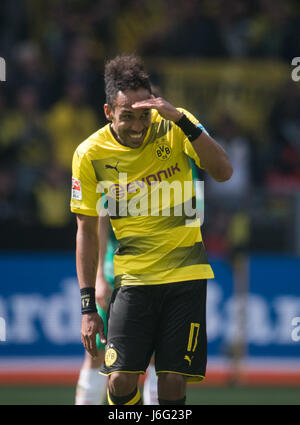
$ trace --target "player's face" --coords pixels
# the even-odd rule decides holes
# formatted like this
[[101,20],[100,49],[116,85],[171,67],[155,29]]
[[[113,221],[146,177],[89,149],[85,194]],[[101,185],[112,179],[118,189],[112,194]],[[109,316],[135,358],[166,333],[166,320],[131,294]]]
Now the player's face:
[[113,110],[106,103],[104,109],[106,116],[112,123],[111,127],[120,142],[126,146],[133,148],[137,148],[142,145],[147,133],[149,127],[151,123],[151,109],[134,109],[130,106],[136,102],[148,99],[151,94],[148,90],[141,88],[135,91],[131,90],[119,91],[115,103]]

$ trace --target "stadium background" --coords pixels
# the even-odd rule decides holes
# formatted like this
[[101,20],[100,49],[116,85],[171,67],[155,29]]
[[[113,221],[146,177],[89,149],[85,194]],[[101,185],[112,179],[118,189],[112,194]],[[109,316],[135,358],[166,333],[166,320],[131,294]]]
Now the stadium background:
[[298,1],[264,0],[223,0],[210,1],[180,0],[103,0],[99,1],[77,0],[5,0],[0,7],[0,56],[6,60],[6,81],[0,83],[0,316],[7,326],[0,331],[0,404],[73,404],[75,380],[84,354],[79,335],[80,316],[74,257],[75,239],[75,221],[69,210],[71,160],[74,149],[82,140],[105,123],[102,107],[105,99],[103,89],[103,67],[105,60],[118,54],[136,52],[143,57],[153,77],[153,82],[168,100],[191,111],[227,150],[235,170],[232,181],[218,186],[199,171],[199,178],[205,180],[205,208],[203,236],[216,276],[209,284],[208,303],[208,372],[205,384],[189,387],[188,400],[193,404],[300,404],[300,303],[300,84],[292,79],[292,58],[300,56],[300,6]]

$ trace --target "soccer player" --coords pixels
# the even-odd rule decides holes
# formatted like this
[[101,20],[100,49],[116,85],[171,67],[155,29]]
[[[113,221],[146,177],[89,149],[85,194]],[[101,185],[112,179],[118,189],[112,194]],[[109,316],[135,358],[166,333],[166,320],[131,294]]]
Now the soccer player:
[[[101,342],[106,343],[105,360],[100,372],[108,377],[108,400],[110,404],[142,404],[138,384],[139,374],[144,374],[154,351],[156,373],[158,377],[158,396],[160,405],[176,405],[185,404],[186,383],[203,381],[206,368],[206,282],[214,276],[206,255],[197,216],[192,216],[194,196],[191,167],[188,157],[194,158],[197,166],[203,169],[219,182],[227,181],[232,176],[232,167],[226,154],[216,141],[202,130],[197,119],[184,109],[178,109],[162,98],[152,96],[149,78],[140,59],[133,55],[116,57],[105,65],[106,102],[104,111],[109,123],[80,144],[73,155],[73,172],[71,210],[77,214],[76,261],[82,304],[82,319],[81,334],[83,345],[93,358],[97,355],[96,336],[99,332]],[[97,312],[95,300],[95,286],[98,258],[98,220],[97,215],[100,210],[103,187],[108,200],[110,219],[119,247],[114,256],[115,287],[109,307],[107,341],[105,337],[103,322]],[[168,197],[160,196],[161,183],[174,189]]]

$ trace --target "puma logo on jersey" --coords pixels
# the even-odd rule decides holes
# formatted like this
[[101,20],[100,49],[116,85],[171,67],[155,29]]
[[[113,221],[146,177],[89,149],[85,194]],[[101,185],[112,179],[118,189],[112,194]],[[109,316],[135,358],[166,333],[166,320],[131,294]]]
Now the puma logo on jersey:
[[119,171],[117,167],[119,162],[118,160],[115,166],[114,166],[107,164],[105,166],[106,169],[112,169],[116,171],[118,174],[119,172]]

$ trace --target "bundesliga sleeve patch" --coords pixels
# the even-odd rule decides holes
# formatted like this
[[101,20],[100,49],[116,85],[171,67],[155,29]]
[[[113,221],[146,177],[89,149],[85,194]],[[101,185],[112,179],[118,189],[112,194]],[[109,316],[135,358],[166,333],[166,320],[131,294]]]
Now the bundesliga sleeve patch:
[[80,180],[76,179],[73,176],[72,179],[72,199],[78,200],[82,200],[82,195],[81,184]]

